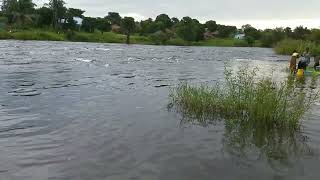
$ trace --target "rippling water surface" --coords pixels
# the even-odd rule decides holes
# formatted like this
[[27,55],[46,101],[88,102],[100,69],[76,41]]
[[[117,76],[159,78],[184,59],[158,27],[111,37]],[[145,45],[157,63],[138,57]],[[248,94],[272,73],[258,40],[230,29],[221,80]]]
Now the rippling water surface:
[[302,133],[292,141],[286,140],[269,144],[261,143],[264,137],[257,139],[229,131],[223,122],[216,122],[211,124],[183,123],[181,115],[168,108],[169,100],[168,96],[170,88],[185,81],[197,84],[210,84],[223,79],[224,63],[229,63],[232,67],[243,66],[258,66],[262,75],[274,72],[277,78],[285,77],[285,69],[288,57],[275,55],[271,49],[253,48],[174,47],[77,43],[17,41],[0,41],[0,179],[7,180],[122,180],[126,179],[137,180],[192,180],[273,179],[295,179],[316,180],[320,179],[319,162],[320,127],[318,105],[314,105],[312,110],[304,117]]

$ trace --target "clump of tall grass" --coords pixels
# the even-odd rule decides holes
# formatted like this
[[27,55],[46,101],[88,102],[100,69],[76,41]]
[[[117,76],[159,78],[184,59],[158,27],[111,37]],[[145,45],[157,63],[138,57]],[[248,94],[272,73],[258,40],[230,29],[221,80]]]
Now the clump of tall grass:
[[173,102],[183,114],[187,115],[192,118],[201,119],[222,118],[236,123],[248,123],[253,127],[261,127],[269,129],[298,129],[300,125],[300,120],[307,111],[311,105],[317,98],[317,93],[311,94],[297,89],[293,79],[289,79],[284,82],[274,82],[271,77],[259,79],[256,79],[257,68],[251,71],[244,69],[234,72],[225,68],[225,82],[214,86],[209,86],[203,85],[199,87],[190,85],[186,83],[180,85],[172,90],[170,96]]
[[0,31],[0,39],[12,39],[13,38],[11,34],[5,31]]
[[296,50],[301,53],[304,52],[307,47],[309,47],[312,54],[315,55],[320,55],[320,45],[317,44],[313,42],[300,40],[286,39],[285,40],[278,42],[274,48],[275,50],[278,54],[289,55],[295,50]]

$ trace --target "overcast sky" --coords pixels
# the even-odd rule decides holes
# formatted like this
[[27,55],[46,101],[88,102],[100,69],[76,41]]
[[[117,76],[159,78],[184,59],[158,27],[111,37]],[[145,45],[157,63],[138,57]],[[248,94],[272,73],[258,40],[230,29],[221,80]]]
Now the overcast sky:
[[[217,21],[217,23],[235,25],[239,27],[244,24],[251,24],[258,28],[271,28],[283,26],[287,26],[294,27],[299,25],[303,25],[312,28],[320,28],[320,0],[237,0],[159,0],[155,1],[151,0],[65,0],[67,6],[86,10],[85,16],[104,16],[111,11],[118,12],[123,16],[132,16],[137,20],[141,20],[149,17],[154,18],[159,14],[164,13],[168,14],[171,17],[176,17],[180,18],[186,16],[192,17],[204,22],[211,19]],[[39,6],[48,1],[49,0],[34,0]]]

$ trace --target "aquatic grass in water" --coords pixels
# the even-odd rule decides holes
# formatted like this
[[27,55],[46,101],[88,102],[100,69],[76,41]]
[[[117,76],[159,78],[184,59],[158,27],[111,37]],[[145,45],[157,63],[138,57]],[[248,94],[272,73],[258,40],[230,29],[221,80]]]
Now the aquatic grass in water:
[[186,83],[180,85],[171,92],[170,96],[174,104],[185,114],[192,118],[201,119],[207,119],[222,118],[228,120],[236,125],[241,124],[249,124],[249,127],[269,129],[298,129],[300,125],[299,121],[318,97],[317,93],[310,93],[297,89],[294,79],[290,78],[286,81],[281,83],[274,82],[271,77],[260,79],[255,79],[256,75],[257,69],[250,71],[242,69],[235,73],[225,68],[225,83],[217,84],[212,87],[203,85],[199,87],[190,85]]
[[310,49],[310,51],[313,56],[317,56],[320,55],[320,45],[310,41],[297,40],[289,39],[285,39],[285,40],[278,42],[274,48],[275,51],[279,54],[287,55],[291,55],[294,50],[296,50],[300,53],[303,53],[308,46]]

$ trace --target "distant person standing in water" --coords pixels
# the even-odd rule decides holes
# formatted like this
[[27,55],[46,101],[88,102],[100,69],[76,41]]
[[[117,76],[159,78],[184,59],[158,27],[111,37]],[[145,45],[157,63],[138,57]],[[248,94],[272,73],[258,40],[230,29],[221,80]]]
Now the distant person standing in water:
[[311,56],[309,47],[307,47],[302,56],[303,58],[303,62],[307,65],[305,66],[309,66],[309,65],[311,61]]
[[314,59],[315,64],[314,65],[314,69],[317,70],[317,68],[320,64],[319,65],[320,60],[320,56],[316,56]]
[[290,69],[291,73],[296,73],[296,70],[297,60],[299,57],[299,52],[298,54],[296,50],[294,50],[292,56],[291,55],[290,65]]

